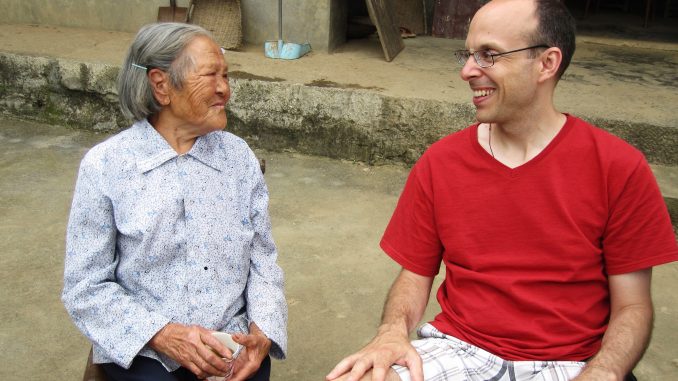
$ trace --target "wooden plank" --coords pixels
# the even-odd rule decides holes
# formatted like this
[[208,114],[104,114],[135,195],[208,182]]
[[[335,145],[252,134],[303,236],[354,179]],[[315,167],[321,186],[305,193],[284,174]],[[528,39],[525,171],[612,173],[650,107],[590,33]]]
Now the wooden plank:
[[378,35],[387,61],[392,61],[398,53],[404,49],[404,45],[397,25],[395,24],[390,1],[386,0],[366,0],[369,15],[377,28]]
[[392,2],[394,10],[394,18],[397,27],[404,27],[408,29],[412,32],[418,35],[422,35],[427,33],[425,27],[425,22],[424,5],[422,0],[401,0]]
[[438,0],[435,4],[432,31],[432,35],[436,37],[442,37],[456,39],[462,39],[466,38],[470,21],[478,9],[489,0]]

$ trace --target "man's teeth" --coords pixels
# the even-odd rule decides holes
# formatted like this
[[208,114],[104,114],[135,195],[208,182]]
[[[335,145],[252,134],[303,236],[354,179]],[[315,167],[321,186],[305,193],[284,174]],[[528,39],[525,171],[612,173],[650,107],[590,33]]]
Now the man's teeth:
[[492,89],[484,89],[482,90],[475,90],[473,91],[474,97],[480,97],[487,96],[494,92],[494,90]]

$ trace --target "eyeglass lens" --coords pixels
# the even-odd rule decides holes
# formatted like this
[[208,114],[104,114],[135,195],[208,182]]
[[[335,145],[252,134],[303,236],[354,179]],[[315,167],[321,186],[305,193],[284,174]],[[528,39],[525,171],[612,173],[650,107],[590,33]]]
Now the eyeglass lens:
[[454,54],[458,63],[463,66],[468,60],[470,56],[470,52],[467,50],[458,50],[454,52]]
[[455,56],[457,60],[460,65],[465,65],[471,55],[473,55],[475,61],[479,66],[484,68],[487,67],[492,66],[494,62],[492,54],[486,50],[477,51],[472,54],[469,50],[459,50],[455,52]]

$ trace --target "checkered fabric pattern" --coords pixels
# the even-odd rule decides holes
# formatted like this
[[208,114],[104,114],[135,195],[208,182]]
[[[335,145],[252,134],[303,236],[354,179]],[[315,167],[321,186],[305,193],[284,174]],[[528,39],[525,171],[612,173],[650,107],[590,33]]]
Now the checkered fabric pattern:
[[[508,361],[498,357],[482,349],[451,336],[443,334],[430,324],[426,324],[418,329],[419,340],[411,342],[422,358],[423,363],[424,377],[426,381],[563,381],[570,380],[577,376],[584,366],[585,362],[567,361]],[[408,368],[397,365],[392,366],[403,381],[410,381],[410,374]]]

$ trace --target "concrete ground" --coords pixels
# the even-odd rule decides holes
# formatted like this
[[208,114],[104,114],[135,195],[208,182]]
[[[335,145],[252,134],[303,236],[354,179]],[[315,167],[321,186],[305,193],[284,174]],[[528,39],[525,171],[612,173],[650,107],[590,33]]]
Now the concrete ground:
[[[405,168],[394,166],[371,167],[361,164],[293,154],[258,151],[258,155],[267,161],[266,178],[270,189],[272,222],[280,254],[280,263],[286,274],[286,290],[290,313],[289,336],[289,360],[274,363],[274,380],[320,380],[341,356],[360,346],[373,334],[387,288],[398,269],[378,248],[378,239],[389,218],[407,173]],[[87,149],[108,135],[0,118],[0,228],[0,349],[0,380],[39,379],[74,380],[81,376],[89,347],[88,342],[72,324],[59,299],[62,282],[65,226],[79,161]]]
[[[286,294],[289,306],[289,359],[273,365],[273,380],[319,380],[344,356],[364,345],[375,333],[386,291],[399,268],[378,248],[378,241],[389,219],[407,175],[407,169],[400,166],[368,166],[364,164],[289,153],[276,153],[258,150],[257,155],[267,161],[266,177],[271,197],[270,208],[274,234],[280,253],[280,263],[286,273]],[[0,283],[0,371],[0,380],[40,379],[76,380],[81,377],[90,345],[71,322],[60,301],[62,282],[65,226],[79,160],[87,149],[108,135],[9,119],[0,119]],[[669,381],[678,379],[678,332],[674,329],[678,323],[678,263],[655,269],[653,287],[656,312],[656,328],[651,346],[636,372],[641,380]],[[430,319],[439,309],[432,298],[426,317]]]
[[[274,380],[319,380],[344,356],[369,341],[377,325],[386,291],[398,269],[378,248],[378,241],[392,211],[408,170],[399,166],[370,167],[363,164],[288,153],[256,152],[268,161],[266,177],[270,190],[274,234],[280,250],[280,262],[287,276],[287,296],[290,309],[290,358],[273,364]],[[0,118],[0,322],[0,380],[35,378],[74,380],[81,376],[89,345],[72,324],[59,301],[62,279],[65,226],[78,162],[86,150],[107,135]],[[392,63],[385,62],[377,41],[370,39],[351,41],[332,55],[313,53],[296,61],[276,61],[263,58],[263,47],[251,46],[227,54],[233,77],[249,78],[378,92],[390,96],[470,102],[468,87],[459,79],[450,52],[463,46],[463,41],[419,37],[405,40],[406,48]],[[638,40],[619,39],[615,36],[580,36],[578,51],[568,75],[558,87],[557,103],[562,109],[579,115],[635,121],[670,128],[678,128],[678,115],[673,111],[678,103],[677,81],[678,41],[670,31],[668,41],[642,35]],[[119,65],[133,34],[127,33],[22,25],[0,25],[0,51]],[[678,263],[656,268],[653,287],[656,311],[656,328],[651,346],[636,372],[641,380],[678,380],[678,297],[674,291],[678,285]],[[665,195],[678,198],[676,167],[655,166]],[[427,312],[428,319],[437,312],[434,301]]]

